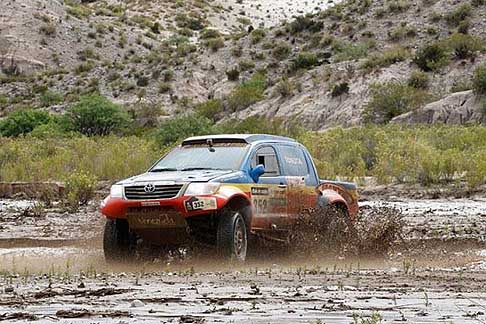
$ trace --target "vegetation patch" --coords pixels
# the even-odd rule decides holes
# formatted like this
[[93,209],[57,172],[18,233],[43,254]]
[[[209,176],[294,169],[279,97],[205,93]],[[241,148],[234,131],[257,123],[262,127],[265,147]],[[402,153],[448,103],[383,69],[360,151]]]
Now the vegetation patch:
[[430,45],[426,45],[418,50],[413,60],[423,71],[436,71],[448,65],[450,58],[449,52],[448,48],[438,41]]
[[374,84],[370,86],[371,97],[370,101],[365,108],[365,120],[369,122],[382,124],[388,122],[395,117],[402,114],[420,107],[425,101],[426,96],[424,92],[403,83],[397,82],[387,82],[389,83],[378,84]]
[[28,109],[26,110],[20,110],[10,113],[6,119],[0,120],[0,135],[8,137],[14,137],[32,132],[36,127],[44,124],[48,124],[51,120],[51,116],[46,112],[37,110]]
[[472,12],[472,6],[468,3],[464,3],[457,6],[450,12],[444,17],[448,24],[454,26],[456,26],[467,18],[471,16]]
[[477,67],[474,73],[473,80],[473,87],[475,92],[480,95],[486,95],[486,63],[483,63]]
[[128,124],[130,120],[128,115],[122,108],[103,97],[97,95],[81,97],[78,103],[68,110],[67,114],[67,118],[71,128],[73,130],[88,136],[102,135],[107,135],[113,132],[122,132]]
[[401,47],[394,48],[388,49],[380,53],[375,53],[370,55],[360,67],[367,70],[371,70],[373,69],[386,67],[399,62],[405,61],[409,56],[409,52],[405,49]]
[[229,95],[226,100],[226,104],[230,111],[237,111],[242,110],[263,99],[263,94],[265,90],[266,86],[266,81],[264,75],[257,73],[249,80],[244,82],[236,87]]
[[298,56],[294,59],[293,66],[294,70],[303,69],[309,69],[319,64],[319,62],[316,54],[309,52],[302,52],[298,54]]

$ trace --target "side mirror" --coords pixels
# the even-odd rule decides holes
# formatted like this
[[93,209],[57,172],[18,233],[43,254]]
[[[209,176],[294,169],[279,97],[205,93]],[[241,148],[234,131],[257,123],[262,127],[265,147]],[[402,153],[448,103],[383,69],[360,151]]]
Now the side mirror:
[[255,183],[257,183],[261,175],[262,175],[265,173],[265,169],[264,165],[260,164],[253,168],[251,169],[249,173],[250,177],[253,179]]

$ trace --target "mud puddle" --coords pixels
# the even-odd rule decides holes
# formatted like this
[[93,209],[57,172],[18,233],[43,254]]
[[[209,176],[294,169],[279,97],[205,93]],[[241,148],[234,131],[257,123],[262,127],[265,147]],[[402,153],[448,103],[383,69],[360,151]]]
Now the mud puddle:
[[305,253],[291,258],[284,256],[254,258],[244,265],[222,263],[210,254],[203,254],[186,259],[154,259],[112,267],[104,262],[101,241],[103,221],[94,204],[72,214],[56,206],[36,215],[25,211],[34,205],[29,201],[0,201],[0,321],[10,322],[111,323],[141,322],[146,323],[354,323],[366,323],[366,319],[385,322],[432,323],[477,323],[486,321],[486,259],[485,230],[486,200],[439,200],[410,200],[383,202],[363,202],[362,207],[382,206],[402,209],[407,225],[407,248],[398,245],[387,256],[376,259],[339,257],[323,259],[309,258]]

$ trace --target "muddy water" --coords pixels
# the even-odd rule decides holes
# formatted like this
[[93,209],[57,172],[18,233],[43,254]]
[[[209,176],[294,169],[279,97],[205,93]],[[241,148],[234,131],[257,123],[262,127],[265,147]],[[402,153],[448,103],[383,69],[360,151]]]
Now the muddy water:
[[404,200],[387,202],[363,202],[361,207],[382,206],[399,208],[403,212],[407,225],[407,245],[398,247],[387,257],[376,259],[343,258],[309,259],[305,255],[289,258],[282,256],[254,258],[247,265],[223,264],[209,254],[202,254],[182,260],[170,259],[152,259],[128,265],[108,266],[103,259],[101,245],[102,220],[94,204],[76,213],[68,213],[58,205],[42,213],[35,212],[35,203],[28,201],[0,201],[0,320],[24,322],[34,318],[37,322],[86,323],[136,322],[153,323],[167,322],[208,323],[225,322],[244,323],[352,323],[354,315],[359,321],[372,315],[382,317],[384,322],[435,323],[476,323],[486,321],[486,248],[485,238],[486,200]]

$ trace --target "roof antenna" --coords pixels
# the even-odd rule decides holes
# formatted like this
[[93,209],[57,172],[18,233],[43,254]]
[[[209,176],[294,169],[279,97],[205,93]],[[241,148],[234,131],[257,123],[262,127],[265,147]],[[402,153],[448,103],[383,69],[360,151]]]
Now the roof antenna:
[[209,147],[209,151],[211,152],[215,152],[215,150],[213,146],[213,140],[211,139],[207,139],[206,142]]

